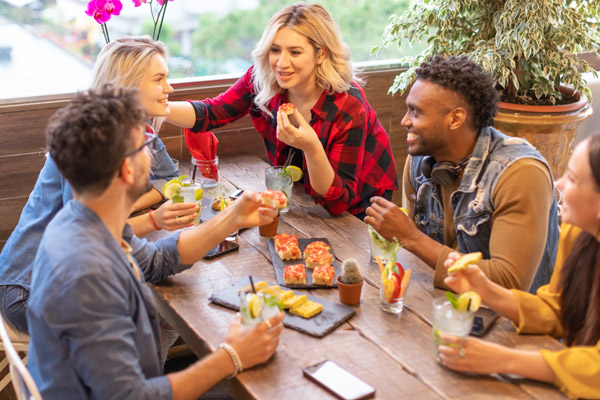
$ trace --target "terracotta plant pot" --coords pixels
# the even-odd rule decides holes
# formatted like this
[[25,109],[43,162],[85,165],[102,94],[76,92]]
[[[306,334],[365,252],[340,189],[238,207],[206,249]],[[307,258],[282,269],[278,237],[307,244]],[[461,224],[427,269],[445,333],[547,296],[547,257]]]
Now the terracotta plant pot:
[[359,283],[355,284],[345,284],[341,282],[338,275],[337,279],[338,291],[341,304],[354,305],[359,303],[360,301],[362,287],[364,280]]
[[272,223],[265,225],[259,226],[259,232],[261,236],[272,237],[276,235],[277,233],[278,225],[280,217],[281,216],[276,216],[278,217],[275,217]]
[[499,102],[499,111],[495,119],[494,127],[508,135],[524,138],[535,147],[546,159],[551,167],[555,179],[560,178],[566,169],[568,160],[573,150],[577,125],[592,114],[592,108],[586,96],[581,96],[580,101],[571,104],[554,106],[537,106],[521,105]]

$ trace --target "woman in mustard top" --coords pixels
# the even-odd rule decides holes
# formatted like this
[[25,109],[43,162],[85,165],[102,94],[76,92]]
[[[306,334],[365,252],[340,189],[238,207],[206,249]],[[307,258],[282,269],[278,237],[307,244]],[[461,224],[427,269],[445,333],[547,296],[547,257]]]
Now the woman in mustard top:
[[[482,302],[513,322],[519,333],[548,334],[561,339],[567,347],[559,351],[542,350],[536,351],[514,349],[470,337],[462,338],[442,334],[442,341],[456,347],[440,345],[439,349],[442,362],[451,369],[486,374],[496,373],[513,374],[555,384],[571,398],[600,398],[600,147],[600,135],[594,135],[577,146],[569,162],[567,171],[557,184],[563,192],[562,219],[563,223],[554,273],[549,284],[540,288],[535,295],[517,290],[509,290],[492,283],[481,271],[477,265],[470,265],[464,270],[446,278],[445,283],[459,293],[471,290],[481,294]],[[445,262],[446,269],[461,255],[454,251]]]

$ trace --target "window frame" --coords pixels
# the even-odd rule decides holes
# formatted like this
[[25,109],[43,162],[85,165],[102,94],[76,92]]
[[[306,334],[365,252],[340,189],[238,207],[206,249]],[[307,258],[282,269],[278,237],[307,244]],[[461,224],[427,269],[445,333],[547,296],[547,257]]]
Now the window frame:
[[[46,108],[50,105],[61,107],[67,104],[75,94],[72,92],[59,94],[32,96],[16,98],[0,99],[0,112],[5,112]],[[242,75],[234,74],[223,74],[221,75],[212,75],[170,79],[169,82],[173,87],[177,96],[185,95],[187,92],[197,94],[199,89],[210,88],[231,85]],[[400,59],[383,60],[358,62],[352,64],[360,71],[370,72],[401,68],[404,67]]]

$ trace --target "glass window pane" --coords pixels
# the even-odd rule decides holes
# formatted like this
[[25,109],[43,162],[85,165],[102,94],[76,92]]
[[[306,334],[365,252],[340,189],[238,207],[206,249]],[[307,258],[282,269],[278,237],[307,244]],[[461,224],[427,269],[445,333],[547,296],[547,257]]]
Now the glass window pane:
[[[95,57],[105,43],[101,27],[93,18],[85,14],[89,0],[0,0],[0,71],[3,81],[0,99],[8,99],[69,93],[89,87]],[[221,0],[217,1],[175,0],[168,2],[160,37],[167,45],[171,54],[169,62],[170,78],[185,78],[223,74],[241,75],[252,63],[251,53],[270,17],[284,6],[294,2],[279,0]],[[396,49],[385,49],[377,57],[371,54],[371,49],[380,43],[381,35],[390,15],[400,13],[407,8],[409,0],[324,0],[319,3],[329,10],[342,29],[342,34],[352,49],[352,62],[397,59],[404,55]],[[119,15],[112,15],[106,25],[111,40],[126,35],[152,34],[154,25],[150,8],[156,14],[160,6],[156,1],[135,7],[135,0],[121,0],[123,7]]]

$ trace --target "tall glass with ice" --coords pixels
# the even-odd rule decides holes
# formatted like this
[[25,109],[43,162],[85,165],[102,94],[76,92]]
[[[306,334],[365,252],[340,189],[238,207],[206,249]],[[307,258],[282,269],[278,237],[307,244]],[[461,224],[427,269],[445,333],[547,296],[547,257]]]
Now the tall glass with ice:
[[376,261],[376,257],[379,256],[381,260],[384,264],[396,259],[396,255],[399,245],[397,242],[391,242],[387,240],[382,236],[370,225],[368,225],[369,241],[370,253],[372,261]]
[[[292,179],[290,175],[284,171],[283,167],[279,166],[272,166],[265,169],[265,182],[266,188],[271,190],[278,191],[283,191],[287,196],[288,200],[288,204],[290,204],[292,193],[293,183]],[[279,212],[283,213],[287,212],[288,208],[287,207]]]
[[180,182],[182,182],[181,195],[184,203],[193,203],[197,204],[199,208],[197,212],[195,217],[192,222],[195,225],[199,224],[200,220],[202,206],[202,202],[201,202],[203,195],[202,179],[199,183],[197,178],[195,181],[190,178],[185,178]]
[[242,324],[246,326],[252,326],[269,319],[280,313],[280,309],[278,305],[279,301],[279,296],[262,292],[256,293],[249,291],[242,291],[240,294],[240,311],[242,319]]
[[472,329],[475,312],[469,311],[460,311],[454,308],[452,304],[444,297],[433,300],[433,330],[434,352],[434,356],[437,362],[440,363],[438,348],[439,344],[443,344],[440,339],[440,333],[461,337],[467,337]]

